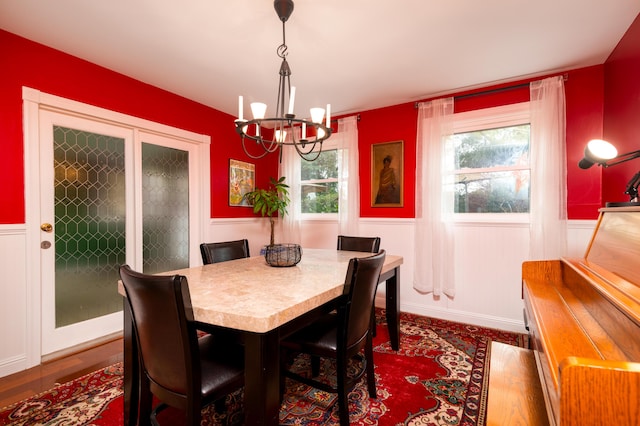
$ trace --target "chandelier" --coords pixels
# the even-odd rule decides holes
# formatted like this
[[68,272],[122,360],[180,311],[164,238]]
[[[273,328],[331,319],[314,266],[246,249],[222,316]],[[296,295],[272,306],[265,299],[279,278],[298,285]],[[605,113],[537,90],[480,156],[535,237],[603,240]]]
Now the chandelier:
[[[292,0],[274,0],[274,6],[275,10],[282,24],[282,43],[277,49],[277,54],[282,60],[279,72],[279,82],[275,117],[265,118],[267,104],[257,102],[251,103],[251,108],[253,119],[249,120],[243,118],[243,96],[239,96],[239,116],[235,121],[236,131],[241,137],[244,152],[250,157],[256,159],[261,158],[280,149],[280,161],[282,158],[282,147],[287,145],[294,146],[299,156],[308,161],[313,161],[318,158],[322,150],[322,143],[331,136],[330,115],[330,104],[327,104],[326,111],[322,108],[310,108],[310,119],[304,118],[296,118],[294,107],[296,88],[290,84],[291,69],[286,59],[288,53],[285,34],[285,24],[293,11],[294,5]],[[285,114],[285,102],[288,98],[288,108]],[[247,142],[252,146],[247,149]],[[264,128],[267,135],[263,136]],[[258,154],[250,153],[257,150]]]

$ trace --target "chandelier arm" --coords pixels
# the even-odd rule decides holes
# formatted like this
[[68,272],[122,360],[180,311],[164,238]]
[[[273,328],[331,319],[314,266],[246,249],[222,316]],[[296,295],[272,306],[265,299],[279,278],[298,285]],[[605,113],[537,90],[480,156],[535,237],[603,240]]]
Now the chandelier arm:
[[244,136],[242,139],[242,146],[243,150],[247,156],[253,159],[260,159],[266,156],[266,155],[270,153],[269,151],[265,150],[260,154],[256,155],[254,155],[248,152],[245,145],[246,143]]
[[[316,151],[314,151],[306,153],[302,152],[299,149],[298,152],[299,156],[307,161],[314,161],[319,157],[322,152],[322,143],[320,143],[320,147],[321,148]],[[315,156],[310,154],[315,153]],[[296,148],[297,150],[297,145]]]
[[[321,153],[322,147],[322,143],[320,142],[312,141],[314,142],[309,142],[303,145],[304,144],[295,144],[293,145],[298,153],[298,154],[302,156],[306,156],[310,154],[315,151],[316,147],[319,143],[320,149],[316,151]],[[304,149],[306,145],[309,145],[308,149]]]
[[[248,127],[253,124],[260,125],[263,120],[258,120],[244,121],[240,122],[237,119],[236,124],[236,132],[240,135],[242,140],[243,148],[248,155],[253,158],[261,158],[268,153],[274,152],[281,146],[277,141],[264,139],[261,135],[252,135],[245,133],[243,129]],[[260,145],[265,152],[258,157],[255,156],[248,153],[245,147],[246,142],[245,139],[248,139],[253,141]]]
[[308,156],[302,156],[303,159],[310,162],[315,161],[320,156],[321,152],[322,151],[317,151],[317,155],[316,155],[312,157]]
[[260,139],[259,142],[264,150],[268,153],[272,153],[277,151],[280,147],[280,145],[277,141],[273,140],[270,140]]

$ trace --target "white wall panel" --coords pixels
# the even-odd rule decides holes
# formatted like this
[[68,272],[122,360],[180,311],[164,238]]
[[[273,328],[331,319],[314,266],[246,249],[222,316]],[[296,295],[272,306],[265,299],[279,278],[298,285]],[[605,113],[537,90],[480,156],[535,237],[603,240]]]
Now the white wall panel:
[[[361,235],[381,237],[382,247],[390,253],[403,256],[404,263],[401,269],[400,307],[402,311],[513,331],[523,331],[521,288],[521,264],[528,256],[528,229],[526,225],[512,224],[459,224],[455,231],[457,273],[456,278],[456,296],[452,300],[444,296],[436,298],[431,294],[421,294],[413,289],[414,248],[415,240],[413,219],[377,219],[363,218],[360,224]],[[30,296],[26,284],[26,241],[24,225],[0,225],[0,266],[10,279],[3,282],[0,303],[0,377],[26,368],[27,324],[28,320],[27,301]],[[257,255],[269,239],[269,221],[262,218],[239,218],[235,219],[212,219],[206,232],[208,242],[248,238],[252,255]],[[302,247],[336,248],[337,225],[334,221],[305,221],[302,230]],[[582,257],[595,226],[595,221],[569,221],[569,256]],[[380,286],[376,305],[384,306],[384,286]]]
[[0,338],[2,342],[0,346],[0,377],[23,370],[27,367],[27,309],[28,291],[26,283],[26,258],[25,254],[26,238],[24,225],[0,225],[0,269],[4,274],[5,278],[2,283],[2,296],[0,300]]
[[246,238],[249,242],[249,248],[251,256],[260,254],[261,247],[269,243],[269,223],[267,219],[257,218],[237,218],[233,219],[211,219],[209,229],[205,231],[205,240],[196,244],[197,248],[203,241],[208,243],[215,242],[232,241]]
[[[451,299],[446,296],[435,297],[431,294],[421,294],[413,288],[414,250],[415,239],[413,219],[385,219],[363,218],[360,223],[360,236],[381,236],[381,247],[391,253],[403,256],[404,262],[401,271],[400,305],[402,311],[490,327],[520,332],[524,332],[521,292],[521,264],[528,258],[529,232],[528,224],[508,223],[460,223],[455,227],[456,261],[456,297]],[[258,223],[249,221],[232,221],[233,230],[228,230],[229,220],[212,220],[211,236],[218,234],[214,241],[248,237],[253,255],[259,253],[252,246],[261,247],[268,239],[268,226],[260,226],[260,220],[267,224],[266,220],[257,219]],[[326,220],[309,220],[302,224],[302,246],[310,248],[336,248],[337,222]],[[595,221],[569,221],[569,256],[582,256],[595,226]],[[376,302],[377,306],[384,306],[384,286],[380,286]],[[246,227],[245,231],[238,230],[240,226]]]

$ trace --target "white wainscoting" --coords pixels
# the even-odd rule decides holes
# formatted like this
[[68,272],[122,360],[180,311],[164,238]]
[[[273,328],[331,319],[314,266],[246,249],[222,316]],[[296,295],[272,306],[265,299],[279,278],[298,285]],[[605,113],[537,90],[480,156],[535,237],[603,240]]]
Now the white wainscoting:
[[[403,256],[404,262],[401,271],[400,307],[402,311],[494,328],[519,332],[524,332],[523,307],[521,296],[521,263],[528,259],[529,231],[527,224],[463,223],[456,225],[455,238],[457,264],[456,277],[456,296],[452,299],[445,296],[435,297],[431,294],[422,294],[413,289],[414,249],[414,219],[380,219],[362,218],[360,224],[360,234],[367,236],[381,236],[381,247],[391,253]],[[211,223],[210,235],[212,241],[248,238],[252,254],[258,254],[261,246],[268,242],[268,222],[264,219],[213,219]],[[302,233],[302,246],[312,248],[336,248],[337,223],[331,220],[312,220],[303,222]],[[569,221],[569,256],[582,257],[595,226],[596,221]],[[380,286],[375,305],[384,306],[384,286]]]
[[2,342],[0,346],[0,377],[28,368],[27,357],[27,344],[28,328],[27,305],[29,294],[26,283],[26,231],[24,225],[0,225],[0,269],[5,275],[1,286],[2,290],[2,296],[0,300],[0,334]]
[[[527,258],[528,244],[528,229],[526,225],[464,224],[457,226],[455,235],[457,264],[456,295],[453,300],[443,296],[437,299],[431,294],[421,294],[413,289],[414,249],[414,219],[377,219],[363,218],[360,223],[360,235],[381,236],[382,247],[391,253],[403,256],[405,262],[401,268],[400,307],[402,311],[512,331],[523,331],[520,264]],[[27,263],[39,260],[26,258],[26,233],[24,225],[0,225],[0,267],[7,277],[2,285],[2,297],[0,303],[0,377],[28,368],[28,343],[31,338],[29,321],[28,302],[31,293],[26,284]],[[256,255],[269,239],[269,221],[262,218],[240,218],[236,219],[212,219],[206,233],[208,242],[248,238],[252,255]],[[303,223],[303,247],[318,248],[336,248],[337,223],[329,220],[314,220]],[[592,221],[569,221],[569,256],[583,256],[596,222]],[[380,286],[376,304],[384,307],[384,286]]]

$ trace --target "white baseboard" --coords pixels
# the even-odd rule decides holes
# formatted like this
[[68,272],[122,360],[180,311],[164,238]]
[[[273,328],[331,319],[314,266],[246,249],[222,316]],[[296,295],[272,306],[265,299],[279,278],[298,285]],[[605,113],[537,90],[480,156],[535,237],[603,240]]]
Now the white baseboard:
[[23,370],[27,369],[28,364],[27,363],[26,355],[19,355],[19,356],[3,359],[0,365],[0,378],[10,375]]
[[[407,304],[401,303],[400,307],[400,311],[428,317],[436,318],[484,327],[514,332],[521,333],[527,333],[524,324],[524,319],[521,321],[515,321],[511,319],[479,314],[478,313],[468,312],[414,304]],[[384,294],[376,296],[375,307],[385,308],[385,301]]]

